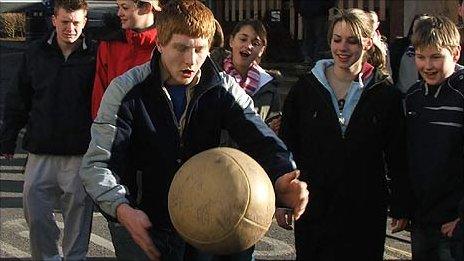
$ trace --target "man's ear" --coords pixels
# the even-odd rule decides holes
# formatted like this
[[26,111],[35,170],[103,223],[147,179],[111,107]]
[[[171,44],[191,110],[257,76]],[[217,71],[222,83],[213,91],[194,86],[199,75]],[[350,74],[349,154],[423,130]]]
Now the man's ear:
[[454,48],[452,54],[454,63],[455,62],[457,62],[459,60],[460,56],[461,46],[458,46]]
[[55,28],[56,26],[56,16],[54,15],[52,15],[52,24]]
[[152,12],[152,8],[153,8],[151,4],[146,2],[142,2],[144,3],[139,7],[137,7],[138,11],[139,16],[140,15],[143,15],[148,14]]
[[157,42],[156,47],[159,53],[162,53],[163,51],[163,47],[158,43]]

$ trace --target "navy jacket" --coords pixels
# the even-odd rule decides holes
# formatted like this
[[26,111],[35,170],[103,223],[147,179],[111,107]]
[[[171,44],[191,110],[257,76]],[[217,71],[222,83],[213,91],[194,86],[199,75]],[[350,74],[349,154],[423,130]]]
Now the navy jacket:
[[127,173],[128,166],[141,172],[143,181],[142,199],[138,207],[146,213],[155,227],[171,228],[167,206],[168,191],[174,175],[183,163],[195,154],[219,146],[221,130],[226,129],[237,142],[242,150],[256,160],[266,171],[274,182],[278,176],[291,171],[295,168],[291,155],[283,143],[264,123],[254,109],[252,99],[237,85],[232,77],[218,71],[211,59],[207,59],[201,69],[201,75],[198,84],[187,89],[188,101],[184,121],[178,124],[172,109],[172,104],[160,78],[159,53],[155,50],[152,61],[133,68],[113,81],[105,93],[99,112],[91,128],[92,140],[83,160],[80,174],[87,191],[104,213],[114,217],[117,205],[129,202],[126,195],[130,193],[115,177]]
[[434,225],[438,226],[455,219],[459,216],[459,202],[464,199],[464,72],[462,68],[457,71],[435,90],[430,90],[423,81],[419,82],[411,87],[407,94],[406,99],[409,153],[409,165],[411,178],[417,201],[414,220],[418,226],[425,225]]
[[19,130],[26,125],[26,133],[23,139],[23,148],[29,152],[36,154],[69,155],[77,155],[84,154],[89,144],[91,119],[90,112],[90,103],[95,67],[95,57],[96,49],[92,42],[84,40],[81,46],[65,59],[57,44],[54,33],[49,37],[32,43],[22,56],[19,69],[9,92],[7,93],[4,120],[3,124],[0,128],[0,153],[13,153],[16,146],[16,141]]

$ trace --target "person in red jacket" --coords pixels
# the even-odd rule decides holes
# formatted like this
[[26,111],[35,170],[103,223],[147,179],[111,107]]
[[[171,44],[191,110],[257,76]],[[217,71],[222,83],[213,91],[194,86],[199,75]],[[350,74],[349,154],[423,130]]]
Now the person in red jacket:
[[122,74],[131,68],[149,61],[152,51],[155,46],[157,32],[154,26],[155,13],[161,10],[160,4],[158,0],[117,0],[118,10],[117,14],[121,21],[121,30],[113,31],[102,37],[99,47],[97,57],[96,74],[92,94],[92,102],[91,107],[92,118],[95,119],[104,93],[110,82],[116,77]]
[[[117,0],[118,10],[117,14],[121,22],[121,30],[112,31],[101,37],[97,55],[95,80],[93,85],[91,109],[92,119],[96,118],[104,92],[113,79],[121,75],[130,69],[149,61],[151,57],[152,52],[156,45],[157,30],[154,25],[156,13],[161,11],[159,0]],[[132,239],[130,235],[125,228],[113,220],[108,219],[108,226],[111,234],[116,256],[118,260],[131,260],[133,256],[139,256],[143,251]],[[120,173],[121,181],[128,189],[131,193],[132,203],[137,206],[137,194],[138,190],[136,175],[131,175]],[[135,170],[124,170],[128,173]]]

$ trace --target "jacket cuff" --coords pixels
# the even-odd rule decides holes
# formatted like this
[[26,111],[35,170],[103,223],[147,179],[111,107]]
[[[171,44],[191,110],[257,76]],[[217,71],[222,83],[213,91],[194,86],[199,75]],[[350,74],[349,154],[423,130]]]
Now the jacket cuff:
[[100,209],[108,215],[115,219],[117,219],[116,212],[117,207],[121,204],[125,203],[129,205],[131,205],[130,204],[129,200],[124,197],[121,197],[111,202],[103,202],[99,204]]

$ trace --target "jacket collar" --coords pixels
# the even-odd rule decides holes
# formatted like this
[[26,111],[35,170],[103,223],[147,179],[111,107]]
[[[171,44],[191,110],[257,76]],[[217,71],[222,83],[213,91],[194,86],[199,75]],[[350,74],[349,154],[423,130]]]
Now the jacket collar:
[[[385,82],[391,82],[391,78],[387,75],[382,74],[378,69],[368,66],[364,67],[363,65],[363,71],[365,71],[368,77],[363,77],[364,73],[360,73],[358,82],[362,84],[365,90],[371,89],[376,83]],[[319,60],[311,71],[311,72],[320,84],[322,84],[326,89],[330,89],[328,81],[325,75],[325,69],[330,66],[333,66],[333,59],[326,59],[322,60]]]
[[125,38],[128,43],[132,45],[143,47],[153,48],[153,47],[156,42],[157,35],[157,31],[155,27],[153,26],[152,26],[140,32],[135,31],[130,29],[126,29],[125,32]]
[[[436,98],[439,94],[441,87],[447,85],[453,88],[459,87],[464,85],[464,66],[457,64],[456,64],[455,68],[455,72],[442,84],[440,86],[435,95]],[[424,80],[423,82],[423,86],[427,91],[427,87]]]
[[[48,46],[59,49],[58,43],[56,39],[56,32],[54,29],[53,32],[51,32],[49,37],[48,38],[46,42]],[[88,49],[88,45],[87,40],[84,35],[83,33],[80,38],[81,40],[82,38],[82,42],[81,46],[82,50],[86,50]],[[75,50],[79,49],[81,48],[78,48]]]

